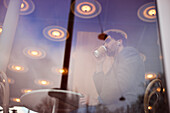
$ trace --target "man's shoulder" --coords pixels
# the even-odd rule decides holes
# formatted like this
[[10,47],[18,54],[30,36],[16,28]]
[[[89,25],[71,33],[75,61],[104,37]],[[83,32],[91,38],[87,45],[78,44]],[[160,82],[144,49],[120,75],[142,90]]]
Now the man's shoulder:
[[122,51],[121,50],[120,54],[127,57],[130,56],[135,56],[141,54],[139,52],[136,48],[132,47],[124,47]]

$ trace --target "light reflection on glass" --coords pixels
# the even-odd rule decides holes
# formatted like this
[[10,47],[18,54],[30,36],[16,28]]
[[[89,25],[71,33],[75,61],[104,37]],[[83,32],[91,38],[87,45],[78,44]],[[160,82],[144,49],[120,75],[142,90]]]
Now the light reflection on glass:
[[69,36],[69,34],[67,30],[67,29],[64,28],[60,26],[48,26],[44,28],[43,31],[43,35],[48,39],[54,41],[62,41],[66,40]]
[[52,70],[53,73],[62,74],[67,74],[68,72],[68,71],[65,67],[64,69],[62,68],[58,69],[60,68],[53,67]]
[[150,80],[154,79],[158,76],[154,73],[146,73],[145,75],[145,79]]
[[9,64],[8,67],[11,71],[20,72],[24,72],[28,71],[28,67],[27,69],[25,66],[14,64]]
[[40,79],[42,80],[35,80],[35,83],[38,85],[45,86],[49,86],[47,85],[53,84],[49,81],[45,80]]
[[27,93],[33,91],[30,89],[22,89],[21,92],[23,93]]
[[25,6],[23,2],[21,5],[21,8],[25,8],[23,7]]
[[0,35],[2,32],[2,27],[0,25]]
[[11,100],[15,102],[20,102],[20,99],[18,98],[12,98]]
[[58,37],[60,36],[60,32],[56,31],[53,31],[52,34],[53,36]]
[[156,14],[156,10],[154,9],[152,9],[148,11],[148,14],[151,16],[155,16]]
[[91,9],[91,7],[87,5],[85,5],[81,7],[81,10],[85,12],[89,12]]
[[26,47],[23,51],[24,55],[25,55],[30,58],[35,59],[41,59],[45,57],[46,55],[45,51],[39,48],[29,47],[27,49]]
[[150,106],[147,107],[149,108],[147,109],[152,110],[152,107]]

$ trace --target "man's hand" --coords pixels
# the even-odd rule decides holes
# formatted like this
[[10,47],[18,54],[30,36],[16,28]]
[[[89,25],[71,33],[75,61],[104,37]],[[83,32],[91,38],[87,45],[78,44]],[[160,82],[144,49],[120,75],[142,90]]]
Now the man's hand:
[[84,96],[85,97],[80,98],[80,103],[83,105],[87,105],[89,102],[89,97],[86,93]]

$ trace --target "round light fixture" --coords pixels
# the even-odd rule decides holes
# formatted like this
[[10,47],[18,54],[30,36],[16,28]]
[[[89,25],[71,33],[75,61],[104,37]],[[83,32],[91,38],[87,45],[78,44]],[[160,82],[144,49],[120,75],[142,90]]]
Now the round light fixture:
[[152,110],[152,107],[150,106],[148,106],[148,110]]
[[[32,0],[22,0],[22,2],[20,6],[20,15],[27,15],[32,13],[35,9],[35,5]],[[3,2],[5,7],[7,8],[10,0],[4,0],[4,2]]]
[[11,101],[16,102],[20,103],[18,102],[20,102],[20,98],[11,98]]
[[71,6],[71,11],[77,16],[81,18],[93,18],[100,14],[102,9],[101,5],[100,4],[100,3],[95,0],[85,0],[87,1],[81,0],[76,0]]
[[64,28],[59,26],[49,26],[43,29],[43,35],[48,39],[54,41],[62,41],[66,40],[69,36],[69,35],[68,31]]
[[139,8],[137,14],[139,18],[143,21],[148,22],[155,22],[156,20],[156,10],[155,3],[154,2],[150,2],[150,3],[145,4]]
[[146,73],[145,75],[145,79],[150,80],[152,80],[156,78],[158,76],[154,73]]
[[66,69],[60,68],[52,67],[52,71],[53,73],[62,74],[67,74],[68,72],[68,70]]
[[40,48],[28,47],[23,50],[24,55],[32,59],[41,59],[45,57],[46,55],[45,51]]
[[37,85],[44,86],[48,86],[52,84],[52,82],[49,82],[51,81],[40,79],[42,80],[38,79],[40,80],[35,80],[35,82]]
[[8,67],[8,69],[12,70],[10,71],[19,72],[27,72],[28,70],[28,68],[26,66],[14,64],[9,64]]
[[2,26],[0,26],[0,34],[2,34]]
[[33,91],[30,89],[22,89],[21,92],[23,93],[27,93]]

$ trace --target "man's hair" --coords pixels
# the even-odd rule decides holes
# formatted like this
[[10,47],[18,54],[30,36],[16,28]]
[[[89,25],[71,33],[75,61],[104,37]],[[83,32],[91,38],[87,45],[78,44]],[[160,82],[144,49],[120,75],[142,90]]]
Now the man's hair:
[[123,46],[127,46],[127,40],[123,34],[118,32],[109,32],[106,34],[117,41],[118,40],[122,40],[122,42]]

